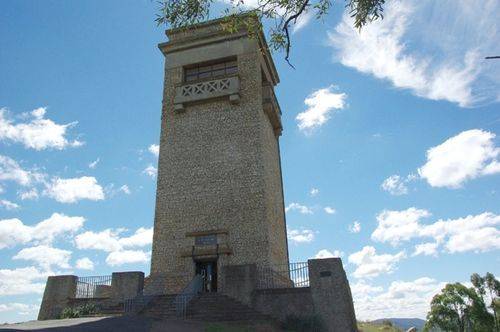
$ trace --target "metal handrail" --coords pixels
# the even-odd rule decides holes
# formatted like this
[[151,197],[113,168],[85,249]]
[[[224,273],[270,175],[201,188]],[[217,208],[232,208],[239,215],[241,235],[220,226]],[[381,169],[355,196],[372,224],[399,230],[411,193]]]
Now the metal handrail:
[[197,274],[183,290],[181,293],[176,296],[175,300],[176,312],[177,316],[181,318],[185,318],[187,313],[187,307],[189,303],[196,295],[202,291],[203,287],[203,280],[204,280],[202,275]]
[[294,288],[309,287],[309,283],[308,262],[295,263],[276,265],[262,266],[258,267],[258,289],[287,288]]
[[149,303],[157,296],[153,295],[144,295],[141,293],[132,299],[128,299],[124,301],[124,312],[130,314],[135,313],[135,314],[140,312],[149,305]]
[[112,275],[106,275],[104,276],[97,276],[77,277],[77,281],[75,294],[75,298],[92,298],[96,297],[96,294],[99,286],[111,286],[112,280]]

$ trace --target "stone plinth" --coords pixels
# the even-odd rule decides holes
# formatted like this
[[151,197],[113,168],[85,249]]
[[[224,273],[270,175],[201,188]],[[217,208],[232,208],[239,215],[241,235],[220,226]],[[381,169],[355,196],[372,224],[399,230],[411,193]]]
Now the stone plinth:
[[144,285],[144,272],[134,271],[132,272],[116,272],[112,274],[111,296],[112,300],[118,302],[122,302],[128,299],[132,299],[143,291]]
[[252,295],[257,286],[257,268],[255,264],[250,264],[244,265],[223,266],[222,272],[223,278],[222,283],[222,292],[227,295],[249,305],[252,301]]
[[315,312],[321,316],[329,332],[352,332],[357,331],[357,327],[355,314],[350,287],[340,258],[330,258],[328,259],[314,259],[308,261],[310,286]]
[[61,276],[49,276],[46,285],[40,309],[39,313],[38,320],[42,320],[55,319],[59,318],[62,312],[68,305],[68,299],[76,297],[77,276],[71,275],[63,275]]

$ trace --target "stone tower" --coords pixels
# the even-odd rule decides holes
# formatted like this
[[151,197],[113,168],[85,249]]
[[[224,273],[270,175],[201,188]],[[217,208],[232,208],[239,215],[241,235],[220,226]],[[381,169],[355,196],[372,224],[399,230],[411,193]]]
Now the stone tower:
[[251,38],[245,28],[231,34],[223,31],[220,20],[214,20],[185,29],[173,29],[166,31],[169,41],[158,45],[165,57],[165,68],[159,161],[151,272],[146,294],[179,293],[197,273],[210,274],[212,291],[219,288],[224,266],[250,264],[261,266],[289,265],[279,143],[282,128],[280,107],[273,92],[279,78],[262,32]]

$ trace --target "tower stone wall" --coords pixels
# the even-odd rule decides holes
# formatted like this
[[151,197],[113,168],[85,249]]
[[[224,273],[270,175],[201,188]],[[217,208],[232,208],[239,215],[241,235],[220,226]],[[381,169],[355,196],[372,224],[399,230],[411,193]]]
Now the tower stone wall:
[[[288,264],[288,256],[279,149],[279,136],[281,132],[280,108],[272,90],[279,80],[262,34],[251,38],[244,29],[229,34],[221,29],[221,21],[216,20],[184,30],[167,30],[169,42],[158,45],[165,56],[165,74],[157,189],[150,286],[146,293],[175,293],[180,291],[195,274],[195,260],[217,259],[219,275],[224,265],[254,264],[261,265]],[[186,83],[185,72],[193,66],[220,62],[225,60],[237,62],[237,73]]]

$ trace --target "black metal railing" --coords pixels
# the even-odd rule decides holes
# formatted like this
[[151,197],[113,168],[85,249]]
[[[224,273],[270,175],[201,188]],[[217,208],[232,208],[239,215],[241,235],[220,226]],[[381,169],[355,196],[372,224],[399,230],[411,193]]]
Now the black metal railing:
[[185,318],[187,314],[187,307],[190,301],[198,294],[203,290],[204,279],[202,275],[197,274],[189,283],[183,290],[181,293],[176,296],[175,301],[176,311],[176,315],[180,318]]
[[112,279],[112,275],[107,275],[105,276],[98,276],[78,277],[77,280],[75,298],[86,298],[107,297],[110,295],[110,291]]
[[124,312],[127,314],[137,314],[139,313],[146,308],[149,304],[157,295],[145,295],[141,293],[134,297],[135,298],[125,300],[124,303]]
[[258,281],[257,288],[260,289],[283,288],[290,288],[309,287],[309,281],[308,262],[299,262],[297,263],[292,263],[283,265],[263,266],[258,267]]

